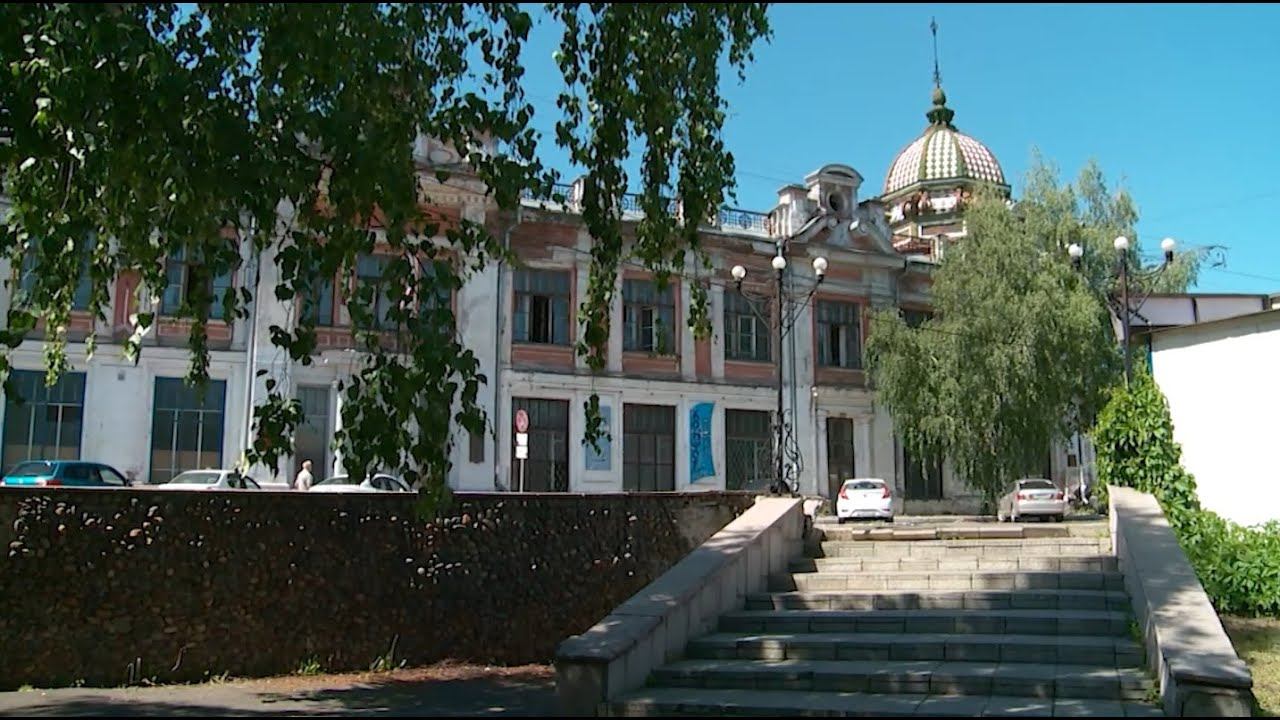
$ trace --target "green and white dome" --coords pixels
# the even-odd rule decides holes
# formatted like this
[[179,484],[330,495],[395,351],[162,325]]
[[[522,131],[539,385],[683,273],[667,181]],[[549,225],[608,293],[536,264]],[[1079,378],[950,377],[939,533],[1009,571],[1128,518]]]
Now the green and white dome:
[[930,124],[919,137],[904,148],[893,161],[886,176],[883,196],[891,197],[918,186],[930,187],[945,184],[988,183],[1008,187],[999,163],[992,152],[978,140],[959,131],[951,124],[955,112],[946,106],[946,97],[941,87],[935,87],[933,93],[933,106],[927,114]]

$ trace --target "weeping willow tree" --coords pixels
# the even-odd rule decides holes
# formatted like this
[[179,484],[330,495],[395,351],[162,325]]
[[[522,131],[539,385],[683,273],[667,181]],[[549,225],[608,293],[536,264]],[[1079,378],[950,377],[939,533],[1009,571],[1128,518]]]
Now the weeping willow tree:
[[[457,164],[429,168],[438,184],[476,179],[499,211],[515,209],[522,195],[550,196],[557,176],[543,164],[531,104],[524,91],[521,52],[536,19],[559,27],[560,113],[554,139],[585,172],[583,219],[592,237],[590,280],[581,303],[581,352],[595,369],[603,368],[613,279],[624,256],[635,256],[663,280],[691,254],[705,263],[693,219],[708,217],[731,189],[734,163],[723,143],[722,69],[743,76],[754,44],[769,33],[764,4],[547,4],[536,17],[515,4],[105,4],[1,5],[0,168],[7,211],[0,226],[0,253],[34,267],[34,282],[16,291],[0,337],[0,375],[8,376],[11,352],[41,327],[50,381],[67,368],[68,326],[78,283],[88,277],[91,309],[105,307],[115,277],[134,272],[144,293],[159,298],[168,286],[165,259],[179,253],[197,261],[201,275],[171,313],[189,327],[190,383],[208,381],[210,315],[246,317],[258,292],[286,301],[315,297],[317,280],[355,271],[358,258],[378,248],[389,256],[378,289],[366,285],[347,297],[355,343],[368,357],[343,388],[342,426],[335,442],[353,476],[388,467],[431,488],[442,487],[449,465],[451,425],[482,432],[486,418],[476,401],[483,378],[476,357],[459,342],[450,303],[437,302],[487,263],[511,259],[483,222],[434,215],[414,146],[424,136],[461,152]],[[256,410],[250,460],[272,467],[289,451],[301,406],[270,382],[267,395]],[[306,311],[289,327],[270,327],[272,345],[306,364],[317,346],[314,317]],[[253,275],[214,295],[209,278],[252,271],[264,256],[280,268],[275,285],[259,287]],[[645,216],[624,245],[618,197],[636,187]],[[125,352],[136,359],[156,318],[142,296]],[[706,298],[699,294],[689,321],[706,332]],[[629,178],[623,166],[638,151],[640,174]],[[379,306],[377,294],[410,300]]]
[[[1091,425],[1119,371],[1119,354],[1108,308],[1115,288],[1113,239],[1118,235],[1136,238],[1137,209],[1127,192],[1111,193],[1098,166],[1089,164],[1074,185],[1059,183],[1055,170],[1037,158],[1028,176],[1024,196],[1015,204],[994,193],[982,193],[966,214],[967,236],[948,248],[932,284],[933,317],[911,327],[892,309],[874,314],[866,348],[867,364],[879,401],[889,409],[903,442],[923,457],[946,456],[971,487],[980,492],[988,511],[1011,480],[1041,468],[1052,442]],[[1194,279],[1197,263],[1194,255],[1179,258],[1159,279],[1161,290],[1181,289]],[[1067,249],[1073,242],[1085,248],[1081,267],[1072,266]],[[1136,265],[1142,256],[1138,241],[1129,247]]]

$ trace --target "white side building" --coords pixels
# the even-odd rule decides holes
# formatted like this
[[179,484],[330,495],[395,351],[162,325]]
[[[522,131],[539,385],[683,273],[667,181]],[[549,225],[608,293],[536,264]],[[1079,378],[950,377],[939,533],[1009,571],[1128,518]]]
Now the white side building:
[[1251,524],[1280,519],[1280,443],[1276,442],[1280,431],[1280,374],[1275,372],[1280,354],[1280,302],[1272,309],[1156,331],[1149,336],[1153,376],[1168,399],[1174,427],[1174,439],[1181,445],[1183,465],[1195,478],[1202,505],[1238,523]]

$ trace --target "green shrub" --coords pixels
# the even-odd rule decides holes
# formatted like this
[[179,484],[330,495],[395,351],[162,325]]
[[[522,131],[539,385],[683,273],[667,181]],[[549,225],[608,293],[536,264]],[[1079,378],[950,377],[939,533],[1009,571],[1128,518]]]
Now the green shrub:
[[1180,446],[1173,440],[1173,426],[1166,399],[1148,372],[1138,369],[1130,386],[1116,389],[1098,419],[1093,436],[1097,457],[1097,471],[1103,493],[1108,483],[1132,488],[1155,495],[1206,591],[1220,613],[1262,615],[1280,613],[1280,524],[1274,522],[1245,528],[1199,506],[1195,480],[1180,464]]
[[312,656],[301,663],[295,672],[296,675],[303,676],[315,676],[323,673],[323,667],[320,662],[316,657]]

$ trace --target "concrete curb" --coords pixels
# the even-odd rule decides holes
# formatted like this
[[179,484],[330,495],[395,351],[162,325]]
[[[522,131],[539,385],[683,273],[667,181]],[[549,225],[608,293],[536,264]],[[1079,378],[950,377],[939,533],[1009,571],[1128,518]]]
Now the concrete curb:
[[1147,652],[1147,662],[1160,681],[1161,700],[1167,716],[1251,716],[1255,704],[1250,669],[1237,655],[1209,599],[1154,496],[1123,487],[1109,486],[1113,550],[1119,562]]

